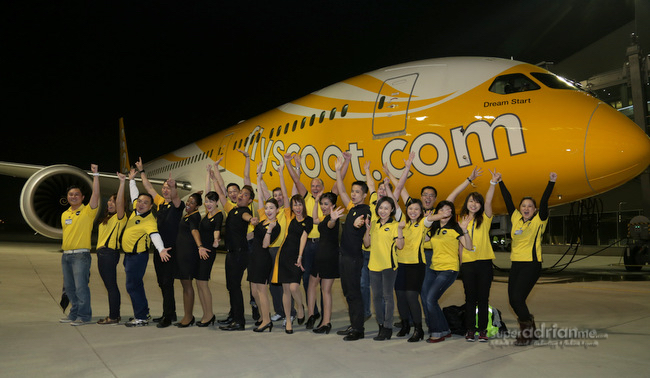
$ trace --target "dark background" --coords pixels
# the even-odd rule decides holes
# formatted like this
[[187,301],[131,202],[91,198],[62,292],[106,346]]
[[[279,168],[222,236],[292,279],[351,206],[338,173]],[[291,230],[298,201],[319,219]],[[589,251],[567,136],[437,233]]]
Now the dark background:
[[[416,60],[448,56],[494,56],[534,63],[545,61],[558,62],[634,19],[634,0],[530,0],[489,2],[447,1],[247,1],[184,1],[90,1],[4,2],[0,10],[0,27],[2,31],[2,131],[0,161],[40,164],[68,163],[85,169],[96,162],[102,171],[114,172],[119,167],[118,117],[124,117],[131,163],[140,155],[147,161],[258,114],[339,81],[385,66]],[[0,176],[3,199],[0,218],[11,222],[22,221],[16,206],[24,180]]]

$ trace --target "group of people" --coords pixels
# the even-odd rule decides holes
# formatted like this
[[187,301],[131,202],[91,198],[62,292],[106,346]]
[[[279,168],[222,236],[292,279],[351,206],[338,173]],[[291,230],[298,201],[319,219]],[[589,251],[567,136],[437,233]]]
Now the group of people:
[[[452,334],[438,301],[461,272],[466,302],[466,341],[487,341],[489,297],[494,256],[489,235],[494,193],[498,184],[512,222],[512,263],[508,285],[508,298],[521,326],[515,345],[529,345],[534,338],[535,322],[525,302],[541,273],[541,240],[548,221],[548,203],[557,175],[552,172],[538,207],[533,197],[524,197],[516,208],[500,173],[491,171],[490,185],[485,197],[476,191],[468,194],[458,215],[453,201],[483,173],[478,167],[438,205],[436,189],[430,186],[422,188],[420,199],[411,197],[404,187],[415,155],[404,160],[405,168],[399,180],[384,165],[385,179],[375,188],[369,161],[364,165],[366,180],[353,182],[348,192],[343,182],[352,156],[346,152],[335,162],[336,182],[329,192],[318,177],[311,180],[309,191],[300,178],[301,156],[286,154],[276,167],[281,186],[269,191],[260,164],[257,168],[257,192],[250,183],[250,159],[247,152],[239,150],[245,158],[244,185],[225,184],[219,169],[220,160],[207,167],[205,193],[194,193],[183,203],[170,176],[159,195],[148,180],[141,159],[129,174],[129,190],[134,211],[127,216],[124,197],[126,176],[119,173],[119,191],[108,199],[106,214],[99,219],[97,251],[98,270],[108,292],[110,314],[97,323],[114,325],[120,322],[120,295],[116,280],[116,268],[123,250],[127,291],[132,301],[134,317],[124,324],[131,327],[147,325],[150,319],[143,281],[151,244],[156,248],[152,255],[163,300],[162,317],[153,320],[162,329],[177,321],[173,283],[179,278],[183,291],[183,316],[175,325],[179,327],[219,325],[224,332],[245,330],[244,299],[241,282],[247,270],[256,332],[273,331],[273,322],[283,319],[285,333],[293,333],[294,320],[317,334],[331,332],[332,285],[339,277],[349,312],[350,325],[337,333],[349,341],[365,338],[364,322],[370,317],[372,300],[379,331],[374,341],[392,338],[395,306],[401,319],[398,337],[410,336],[408,342],[424,340],[424,323],[429,333],[428,343],[442,342]],[[87,324],[92,316],[88,283],[90,264],[90,235],[99,203],[98,167],[93,164],[93,193],[87,206],[83,204],[84,196],[78,187],[69,188],[67,195],[70,208],[62,214],[64,288],[72,305],[68,316],[60,320],[75,325]],[[212,296],[208,284],[224,224],[226,255],[225,264],[226,284],[230,299],[228,317],[217,321],[212,308]],[[203,312],[200,322],[193,315],[195,297],[194,279]],[[139,173],[145,192],[139,193],[134,178]],[[293,182],[291,196],[285,182],[285,169]],[[258,198],[257,215],[252,204]],[[404,215],[398,201],[404,201]],[[204,203],[204,216],[198,211]]]

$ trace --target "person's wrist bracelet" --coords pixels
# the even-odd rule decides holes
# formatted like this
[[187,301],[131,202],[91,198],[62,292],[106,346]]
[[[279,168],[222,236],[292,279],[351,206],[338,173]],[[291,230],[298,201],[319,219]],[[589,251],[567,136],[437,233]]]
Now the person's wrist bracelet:
[[496,185],[499,183],[497,182],[490,181],[490,184],[492,185]]
[[97,171],[96,173],[92,173],[92,174],[94,177],[98,177],[100,175]]

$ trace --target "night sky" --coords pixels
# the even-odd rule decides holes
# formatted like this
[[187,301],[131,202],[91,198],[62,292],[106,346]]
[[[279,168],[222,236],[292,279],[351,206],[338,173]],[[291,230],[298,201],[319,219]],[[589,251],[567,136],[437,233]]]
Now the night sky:
[[[114,172],[118,167],[118,117],[124,117],[131,161],[140,156],[147,161],[229,126],[334,83],[379,68],[404,62],[447,56],[494,56],[530,62],[559,61],[635,19],[634,1],[542,0],[498,1],[494,6],[485,1],[276,1],[137,1],[46,1],[38,5],[24,1],[5,2],[0,8],[0,27],[2,31],[2,131],[0,160],[46,165],[65,162],[86,169],[92,161],[103,171]],[[0,176],[0,185],[6,200],[0,216],[12,220],[23,180]]]

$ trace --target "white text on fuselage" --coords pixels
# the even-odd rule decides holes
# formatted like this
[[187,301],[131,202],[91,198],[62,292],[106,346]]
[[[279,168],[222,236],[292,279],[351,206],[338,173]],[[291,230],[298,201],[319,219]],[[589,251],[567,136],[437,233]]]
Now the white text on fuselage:
[[[473,122],[466,127],[459,126],[450,130],[451,144],[458,168],[462,168],[473,165],[467,141],[471,135],[477,135],[483,162],[498,160],[494,131],[499,128],[505,129],[510,156],[527,153],[526,149],[521,121],[515,114],[504,114],[495,118],[492,123],[482,120]],[[272,170],[276,170],[285,153],[302,155],[301,169],[309,178],[315,178],[324,174],[335,180],[334,161],[345,151],[336,145],[329,145],[319,152],[311,143],[303,146],[293,142],[287,146],[283,140],[272,140],[268,141],[266,137],[254,138],[257,133],[263,133],[264,129],[258,126],[250,132],[249,139],[255,141],[243,147],[248,151],[253,161],[261,159],[263,172],[268,172],[270,162]],[[397,168],[392,163],[392,155],[397,152],[405,159],[411,151],[416,154],[411,168],[426,176],[436,176],[443,172],[449,164],[450,154],[448,143],[438,134],[431,132],[425,132],[409,140],[401,138],[390,139],[382,148],[380,161],[387,164],[392,173],[400,176],[403,168]],[[365,156],[364,149],[356,142],[348,143],[347,150],[351,155],[351,169],[355,179],[361,180],[365,177],[361,168],[363,163],[361,158],[377,161],[377,156]],[[433,147],[438,152],[435,161],[430,162],[430,156],[424,156],[426,148]]]

